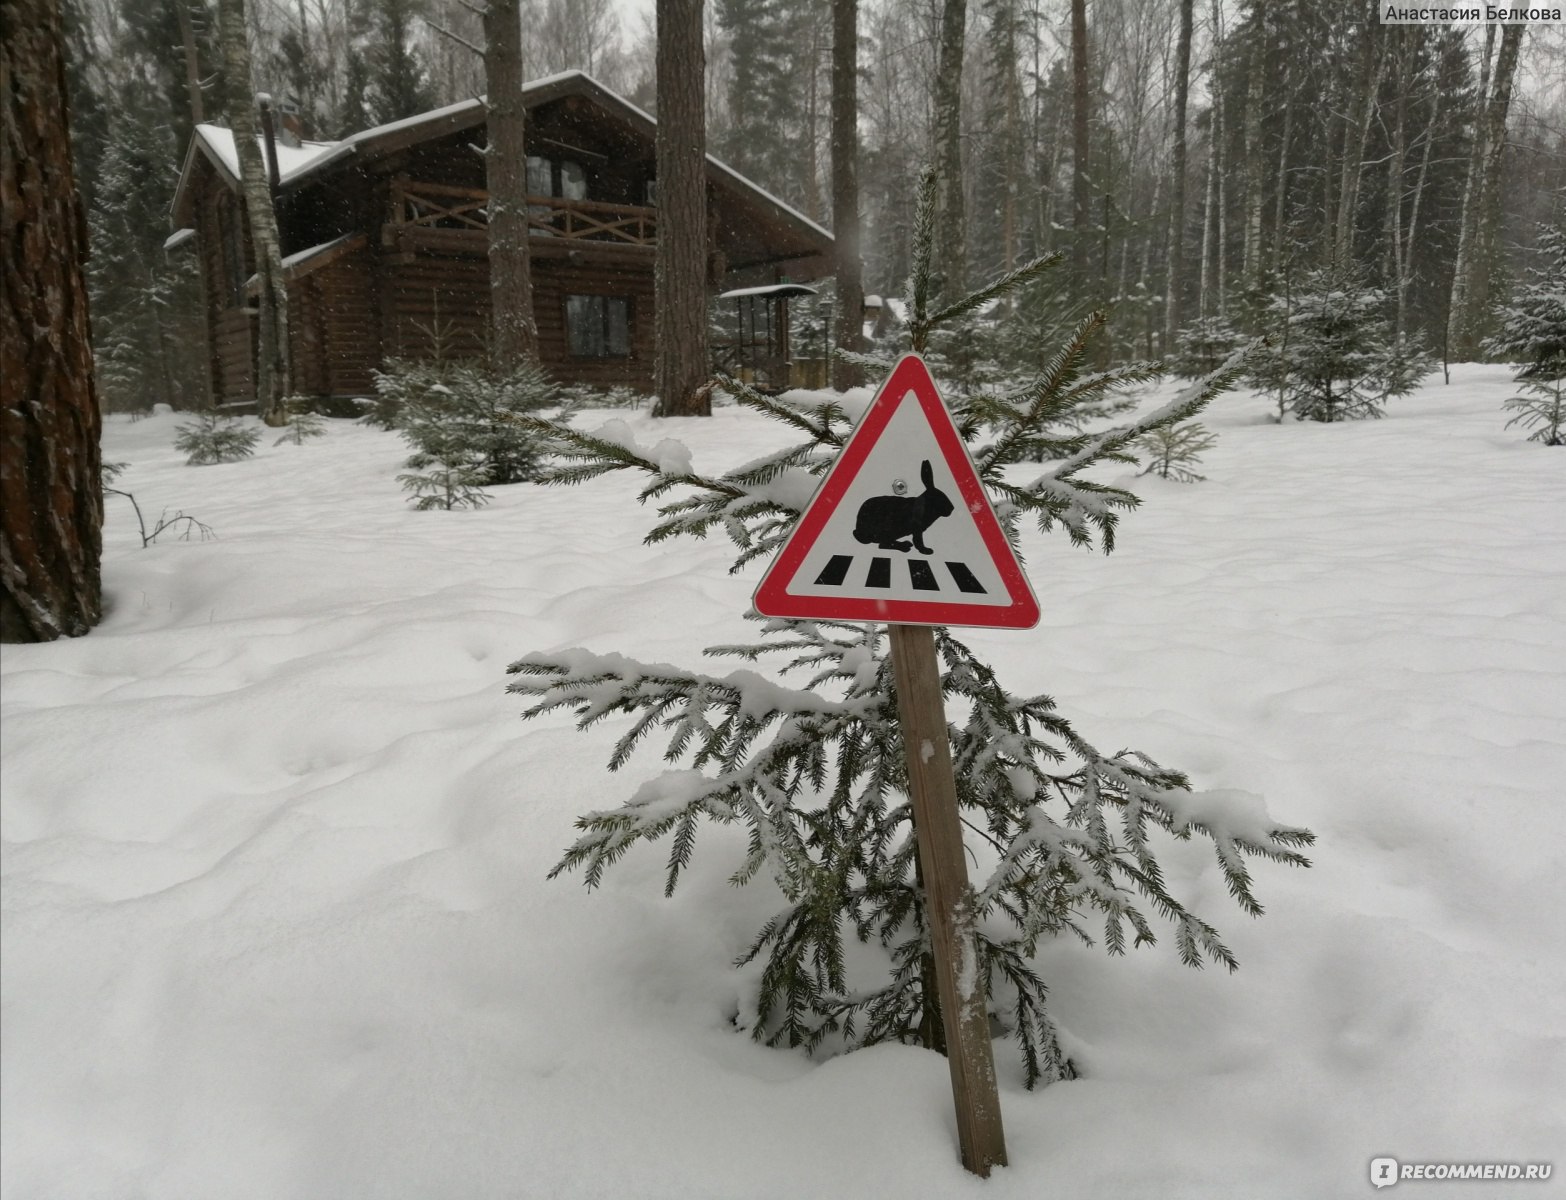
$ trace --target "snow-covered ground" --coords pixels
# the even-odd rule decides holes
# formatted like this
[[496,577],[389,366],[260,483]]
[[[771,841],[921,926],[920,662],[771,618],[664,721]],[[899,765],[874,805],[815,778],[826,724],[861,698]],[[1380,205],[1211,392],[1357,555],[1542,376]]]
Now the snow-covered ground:
[[[1083,1079],[1027,1094],[1008,1046],[997,1048],[1011,1165],[984,1184],[959,1168],[945,1062],[917,1048],[884,1047],[824,1062],[757,1046],[730,1023],[756,976],[729,966],[776,896],[728,887],[743,833],[707,830],[679,895],[663,901],[659,850],[636,851],[592,894],[575,877],[545,881],[581,810],[615,806],[660,765],[655,749],[618,776],[603,769],[614,727],[578,735],[564,716],[522,723],[503,668],[522,653],[576,645],[699,666],[701,646],[752,635],[741,617],[761,568],[730,578],[724,543],[640,544],[651,517],[616,477],[577,489],[501,488],[480,512],[411,512],[396,485],[401,440],[340,421],[316,444],[270,446],[246,463],[189,469],[171,447],[175,417],[108,421],[104,443],[145,510],[184,509],[213,526],[218,540],[140,546],[128,502],[110,496],[104,574],[110,612],[90,638],[4,650],[3,1190],[7,1200],[263,1200],[556,1198],[1368,1197],[1370,1159],[1555,1162],[1547,1184],[1405,1183],[1432,1196],[1562,1195],[1566,1183],[1566,455],[1503,430],[1504,370],[1459,367],[1368,424],[1268,424],[1266,400],[1231,394],[1204,419],[1221,436],[1192,486],[1144,478],[1113,557],[1031,534],[1023,545],[1045,618],[1034,632],[973,634],[1016,691],[1047,691],[1100,747],[1133,746],[1191,774],[1195,785],[1260,793],[1273,817],[1317,831],[1311,871],[1254,865],[1265,918],[1240,916],[1208,859],[1178,859],[1171,879],[1223,931],[1244,965],[1237,975],[1182,969],[1168,944],[1119,960],[1061,941],[1041,963]],[[773,424],[730,408],[708,421],[629,421],[643,442],[679,436],[712,472],[782,444]]]

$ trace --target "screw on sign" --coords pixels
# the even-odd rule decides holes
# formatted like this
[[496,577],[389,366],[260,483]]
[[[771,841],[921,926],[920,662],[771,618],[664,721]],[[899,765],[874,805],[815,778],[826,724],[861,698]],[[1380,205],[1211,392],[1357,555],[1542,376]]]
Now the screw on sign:
[[[933,632],[934,624],[1030,629],[1040,618],[1036,600],[923,359],[909,354],[900,360],[875,397],[756,590],[753,604],[762,615],[803,619],[883,621],[888,627],[914,819],[946,1039],[962,1163],[980,1177],[1007,1162],[982,973],[978,970],[973,892],[968,880]],[[912,496],[906,481],[916,469],[924,490]]]

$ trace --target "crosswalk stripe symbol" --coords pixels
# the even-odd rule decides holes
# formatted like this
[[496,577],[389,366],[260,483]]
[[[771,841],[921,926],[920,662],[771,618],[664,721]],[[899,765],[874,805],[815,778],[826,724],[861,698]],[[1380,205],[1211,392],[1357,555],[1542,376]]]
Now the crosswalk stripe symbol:
[[910,624],[1030,628],[1040,619],[1037,602],[923,359],[909,354],[899,361],[855,428],[755,591],[755,609],[765,616]]

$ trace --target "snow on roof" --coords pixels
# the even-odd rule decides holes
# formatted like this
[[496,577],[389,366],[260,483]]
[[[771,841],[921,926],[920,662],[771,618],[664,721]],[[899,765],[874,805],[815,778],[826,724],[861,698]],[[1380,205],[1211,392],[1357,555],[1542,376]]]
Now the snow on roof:
[[328,241],[290,254],[281,260],[281,265],[285,271],[305,264],[310,260],[355,240],[364,240],[364,235],[357,232],[350,232]]
[[[360,146],[391,134],[486,107],[483,97],[463,101],[356,133],[340,141],[307,141],[295,148],[277,142],[279,186],[289,185],[356,152]],[[655,118],[584,71],[572,69],[531,80],[523,84],[523,96],[575,78],[582,79],[630,113],[656,127]],[[709,153],[705,161],[744,189],[760,196],[801,224],[829,240],[833,237],[830,231]],[[236,183],[240,177],[232,131],[222,126],[203,124],[196,126],[198,137]]]
[[798,296],[818,294],[817,289],[795,283],[782,283],[729,290],[720,294],[720,299],[740,298],[750,296]]
[[[340,144],[328,141],[306,141],[296,148],[277,140],[276,145],[280,181],[286,181]],[[237,149],[232,131],[225,127],[204,123],[196,126],[197,135],[226,171],[236,180],[240,177]],[[264,157],[266,152],[264,136],[257,134],[257,143]]]

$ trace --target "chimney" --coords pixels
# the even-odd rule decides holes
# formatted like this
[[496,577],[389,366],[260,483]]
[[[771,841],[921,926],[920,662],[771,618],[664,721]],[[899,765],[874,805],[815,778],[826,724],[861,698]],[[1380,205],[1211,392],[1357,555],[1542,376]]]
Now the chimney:
[[280,125],[278,132],[278,140],[282,145],[292,148],[299,148],[306,135],[304,125],[300,113],[297,98],[291,94],[285,96],[279,107]]
[[262,92],[255,96],[260,111],[264,146],[266,155],[270,190],[275,204],[276,194],[280,185],[280,175],[271,98],[270,94]]

